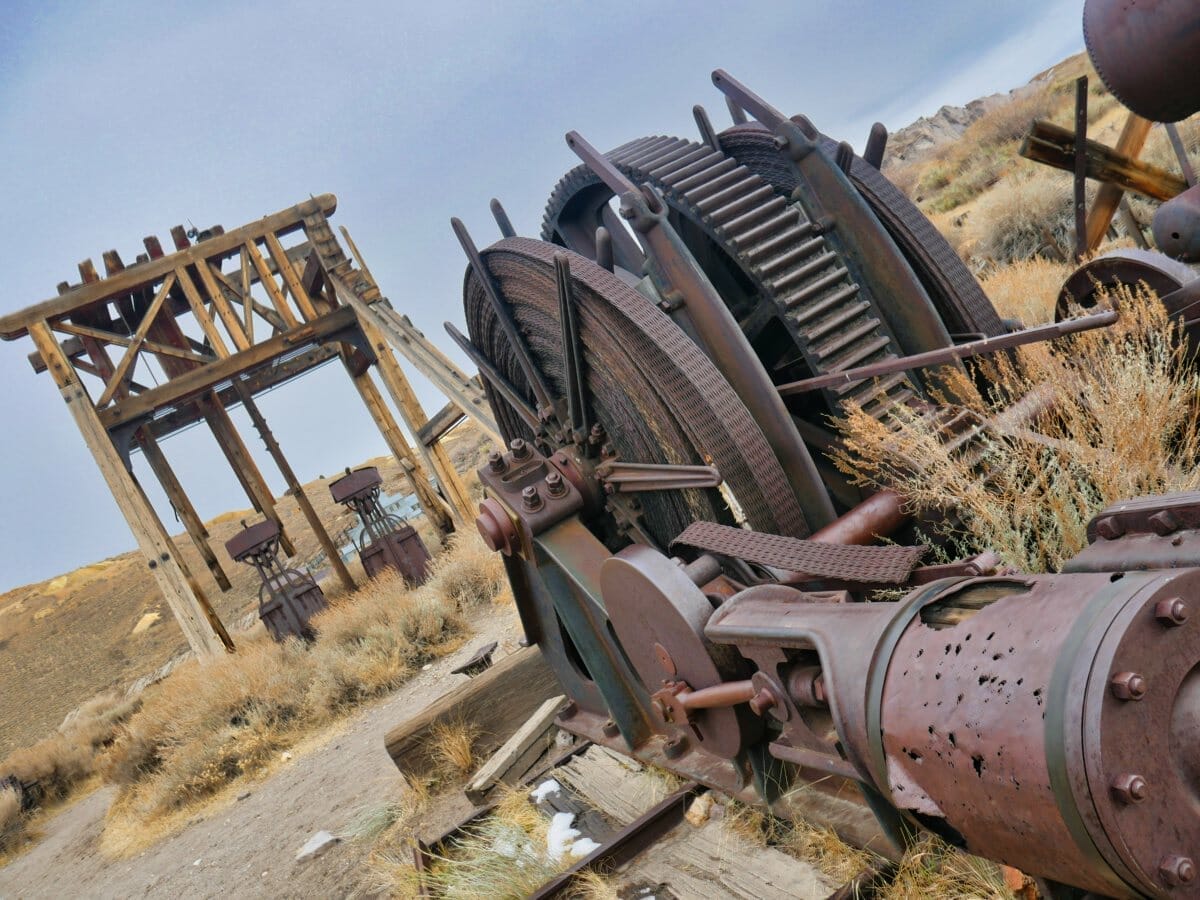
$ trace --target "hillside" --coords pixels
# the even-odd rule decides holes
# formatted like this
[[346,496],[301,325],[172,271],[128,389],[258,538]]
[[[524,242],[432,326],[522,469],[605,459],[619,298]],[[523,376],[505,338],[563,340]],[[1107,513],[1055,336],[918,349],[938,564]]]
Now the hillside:
[[[0,683],[5,684],[5,702],[0,705],[0,757],[16,747],[27,745],[56,728],[67,714],[96,693],[125,687],[185,653],[188,647],[136,550],[0,595]],[[213,547],[232,583],[232,590],[222,594],[184,532],[174,536],[177,544],[224,623],[232,630],[256,624],[258,577],[251,567],[231,561],[223,544],[240,529],[240,519],[258,520],[252,509],[227,512],[207,523]],[[331,536],[354,521],[354,515],[332,501],[327,484],[341,473],[305,484],[307,493]],[[285,529],[295,540],[299,562],[313,557],[319,548],[293,497],[283,496],[277,504]],[[467,424],[454,431],[449,446],[456,466],[463,472],[474,465],[482,434]],[[379,467],[388,493],[407,493],[406,483],[393,456],[365,461]],[[422,518],[415,523],[431,550],[437,546],[436,538]],[[324,579],[323,588],[332,597],[341,589],[335,579]]]

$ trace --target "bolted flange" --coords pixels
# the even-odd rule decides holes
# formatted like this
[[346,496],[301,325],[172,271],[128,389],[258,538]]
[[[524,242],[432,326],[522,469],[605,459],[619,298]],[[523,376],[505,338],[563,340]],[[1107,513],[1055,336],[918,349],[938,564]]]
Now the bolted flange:
[[1138,673],[1130,672],[1120,672],[1113,676],[1110,682],[1110,689],[1115,698],[1126,701],[1139,701],[1145,696],[1147,685],[1145,678]]

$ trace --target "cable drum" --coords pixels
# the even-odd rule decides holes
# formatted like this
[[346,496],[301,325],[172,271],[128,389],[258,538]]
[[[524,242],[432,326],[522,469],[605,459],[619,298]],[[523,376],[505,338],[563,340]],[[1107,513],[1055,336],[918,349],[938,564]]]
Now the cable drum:
[[[712,363],[673,321],[639,293],[590,260],[556,246],[530,239],[508,238],[481,252],[483,260],[508,304],[520,334],[553,395],[563,398],[566,384],[554,265],[555,254],[569,256],[583,364],[586,400],[591,419],[603,426],[618,457],[626,462],[716,466],[751,528],[802,537],[810,531],[785,476],[759,427]],[[733,522],[733,517],[719,489],[690,489],[644,492],[640,496],[647,529],[662,547],[693,521]],[[464,304],[470,340],[532,405],[533,393],[478,277],[468,268],[464,284]],[[489,384],[487,394],[505,438],[533,438],[525,423]]]

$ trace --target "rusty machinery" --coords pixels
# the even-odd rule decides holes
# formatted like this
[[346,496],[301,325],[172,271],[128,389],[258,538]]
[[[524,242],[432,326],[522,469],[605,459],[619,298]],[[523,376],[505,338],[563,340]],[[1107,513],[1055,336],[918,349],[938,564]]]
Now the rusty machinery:
[[[1090,546],[1055,574],[1005,573],[991,553],[944,565],[921,565],[922,547],[909,547],[902,501],[891,491],[863,497],[824,461],[828,416],[850,397],[884,420],[901,404],[936,417],[967,453],[971,434],[1000,423],[954,424],[955,415],[929,407],[926,366],[1112,321],[1112,312],[1044,329],[1011,330],[928,221],[878,172],[887,133],[877,126],[862,156],[824,136],[804,116],[786,117],[724,71],[712,75],[736,121],[719,134],[697,106],[700,140],[646,137],[601,155],[574,131],[566,139],[583,161],[550,195],[541,241],[517,237],[498,203],[492,205],[504,239],[480,251],[457,219],[453,225],[469,261],[463,291],[469,335],[446,329],[479,368],[508,451],[494,451],[478,473],[487,491],[476,523],[489,546],[502,553],[527,638],[539,644],[572,701],[559,720],[570,731],[785,814],[809,807],[853,831],[842,807],[849,787],[899,847],[923,830],[1036,875],[1049,895],[1200,896],[1200,494],[1140,498],[1106,510],[1089,526]],[[1031,396],[1004,415],[1029,417],[1043,405]],[[880,588],[899,589],[900,600],[862,603]]]
[[247,563],[256,569],[262,582],[259,591],[259,617],[274,640],[282,641],[289,637],[310,639],[313,635],[309,622],[312,617],[326,608],[327,604],[323,591],[311,575],[284,566],[279,557],[281,532],[278,523],[271,518],[246,527],[226,543],[226,550],[234,561]]
[[377,468],[370,465],[353,471],[347,469],[344,476],[331,483],[329,487],[333,500],[353,510],[358,516],[362,525],[361,537],[357,542],[361,562],[368,577],[374,577],[387,568],[394,568],[408,582],[419,585],[426,580],[429,555],[415,528],[403,519],[386,511],[380,501],[381,477]]

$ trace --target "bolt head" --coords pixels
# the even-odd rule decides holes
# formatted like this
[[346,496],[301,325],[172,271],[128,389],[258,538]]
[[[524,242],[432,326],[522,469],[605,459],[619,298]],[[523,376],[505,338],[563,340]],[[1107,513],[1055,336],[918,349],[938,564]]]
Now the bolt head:
[[515,438],[510,444],[510,449],[514,459],[522,460],[528,458],[532,452],[527,442],[519,438]]
[[775,695],[769,688],[763,687],[749,702],[749,706],[752,712],[758,716],[762,716],[769,710],[775,707],[778,701]]
[[491,450],[487,456],[488,469],[494,473],[501,473],[508,467],[502,454],[496,450]]
[[1174,597],[1158,601],[1155,607],[1155,616],[1158,622],[1167,627],[1177,627],[1182,625],[1186,622],[1189,612],[1187,605],[1182,598]]
[[1097,521],[1096,526],[1097,533],[1103,538],[1107,540],[1114,540],[1120,537],[1126,532],[1123,523],[1118,519],[1112,516],[1107,516]]
[[1189,884],[1197,878],[1197,868],[1195,862],[1189,857],[1177,854],[1173,854],[1166,857],[1160,862],[1159,871],[1164,882],[1171,886],[1177,886]]
[[1149,517],[1148,522],[1154,532],[1162,537],[1171,534],[1179,528],[1179,522],[1175,515],[1169,510],[1161,510]]
[[556,471],[552,471],[546,475],[545,480],[548,494],[553,497],[560,497],[567,493],[567,488],[561,475]]
[[1122,773],[1113,780],[1110,787],[1115,798],[1124,804],[1134,804],[1142,802],[1148,795],[1148,786],[1144,778],[1140,775],[1132,773]]
[[1122,672],[1113,676],[1110,683],[1110,689],[1115,698],[1125,701],[1140,701],[1144,696],[1148,686],[1145,679],[1142,675],[1132,672]]
[[522,491],[522,503],[525,510],[534,511],[542,507],[542,500],[536,486],[531,485],[526,487]]
[[602,731],[605,736],[611,738],[617,737],[620,733],[620,730],[614,720],[608,719],[602,726]]
[[669,759],[675,759],[683,755],[686,752],[688,745],[686,737],[679,736],[666,742],[663,747],[664,753]]

